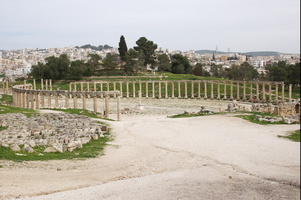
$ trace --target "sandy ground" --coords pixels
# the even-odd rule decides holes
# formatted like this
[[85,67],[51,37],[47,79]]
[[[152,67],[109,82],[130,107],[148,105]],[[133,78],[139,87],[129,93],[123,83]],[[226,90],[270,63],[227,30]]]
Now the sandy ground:
[[[233,116],[233,114],[208,116],[182,119],[173,119],[165,117],[168,115],[181,113],[186,110],[190,112],[199,110],[202,105],[216,111],[221,106],[226,106],[227,102],[191,100],[177,101],[168,100],[152,102],[143,101],[143,110],[136,110],[136,102],[123,100],[122,108],[130,108],[131,113],[122,115],[122,121],[109,122],[113,130],[112,134],[114,139],[106,148],[102,156],[94,159],[80,160],[68,160],[18,163],[7,161],[0,161],[0,199],[101,199],[263,199],[300,199],[300,143],[294,142],[277,137],[277,135],[286,135],[288,131],[300,129],[300,125],[271,125],[267,126],[257,125]],[[110,117],[115,118],[114,114]]]

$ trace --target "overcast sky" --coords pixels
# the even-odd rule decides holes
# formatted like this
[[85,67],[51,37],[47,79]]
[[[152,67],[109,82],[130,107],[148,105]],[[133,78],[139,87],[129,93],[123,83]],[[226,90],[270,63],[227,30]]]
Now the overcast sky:
[[276,51],[284,53],[300,53],[300,0],[0,0],[0,49],[9,50],[27,48],[44,48],[74,46],[89,44],[97,46],[107,44],[111,46],[118,47],[120,36],[124,35],[128,48],[132,48],[140,37],[144,37],[156,43],[159,47],[182,51],[208,49],[215,50],[217,45],[219,51],[232,51],[236,52],[259,51]]

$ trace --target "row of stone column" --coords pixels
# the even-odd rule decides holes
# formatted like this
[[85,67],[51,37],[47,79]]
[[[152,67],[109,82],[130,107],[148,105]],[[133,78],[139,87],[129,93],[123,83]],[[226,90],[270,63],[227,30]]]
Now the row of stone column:
[[[93,110],[96,114],[99,108],[98,104],[102,98],[104,100],[105,108],[103,111],[102,117],[107,118],[109,117],[109,101],[110,95],[115,94],[117,97],[117,120],[120,120],[121,116],[120,96],[119,93],[113,92],[108,93],[98,92],[79,92],[57,91],[35,90],[31,89],[34,87],[30,84],[23,84],[25,85],[18,86],[13,88],[13,100],[14,106],[19,107],[36,110],[43,108],[53,108],[57,109],[60,108],[59,104],[59,100],[62,96],[64,99],[64,107],[68,109],[72,108],[77,109],[80,107],[78,102],[80,98],[82,101],[82,109],[87,109],[87,98],[93,98]],[[70,104],[70,99],[74,102]],[[54,107],[53,104],[53,98],[54,100]]]
[[2,83],[2,93],[5,94],[9,94],[10,93],[9,88],[9,84],[8,80],[3,80]]
[[[269,101],[275,100],[277,103],[280,97],[283,102],[285,98],[284,88],[285,86],[283,82],[251,82],[239,81],[235,82],[233,81],[229,82],[213,81],[126,81],[124,82],[121,81],[117,82],[75,82],[69,84],[69,91],[91,91],[89,90],[98,91],[104,91],[105,88],[107,91],[119,89],[122,97],[136,97],[136,92],[140,91],[143,97],[162,98],[182,98],[227,99],[267,101],[267,95]],[[292,98],[292,86],[289,84],[289,102]],[[249,86],[249,92],[247,95],[247,83]],[[281,87],[281,96],[279,96],[279,87]],[[275,86],[273,96],[272,86]],[[236,94],[234,94],[234,87],[236,90]],[[188,85],[190,85],[190,90],[188,90]],[[242,94],[239,93],[242,88]],[[213,89],[215,85],[216,90]],[[90,87],[92,83],[93,87]],[[210,92],[209,90],[210,85]]]

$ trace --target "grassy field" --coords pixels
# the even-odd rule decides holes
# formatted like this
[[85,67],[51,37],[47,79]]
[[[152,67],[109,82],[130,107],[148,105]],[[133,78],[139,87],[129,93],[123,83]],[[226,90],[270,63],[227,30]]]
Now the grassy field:
[[291,140],[295,142],[300,142],[300,130],[295,130],[297,131],[294,131],[288,134],[290,135],[286,136],[282,136],[278,135],[278,137],[283,138],[285,138]]

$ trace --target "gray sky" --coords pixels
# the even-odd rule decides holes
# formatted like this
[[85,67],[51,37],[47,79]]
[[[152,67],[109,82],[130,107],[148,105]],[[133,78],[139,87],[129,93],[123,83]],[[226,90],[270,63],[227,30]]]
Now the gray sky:
[[132,48],[140,37],[145,37],[155,43],[160,47],[184,51],[206,49],[214,50],[218,46],[218,51],[227,51],[229,47],[231,51],[239,52],[256,51],[276,51],[284,53],[300,53],[300,0],[167,0],[0,0],[0,49],[9,50],[27,48],[46,48],[72,46],[88,44],[95,45],[102,45],[107,44],[111,46],[118,47],[120,36],[124,35],[128,48]]

